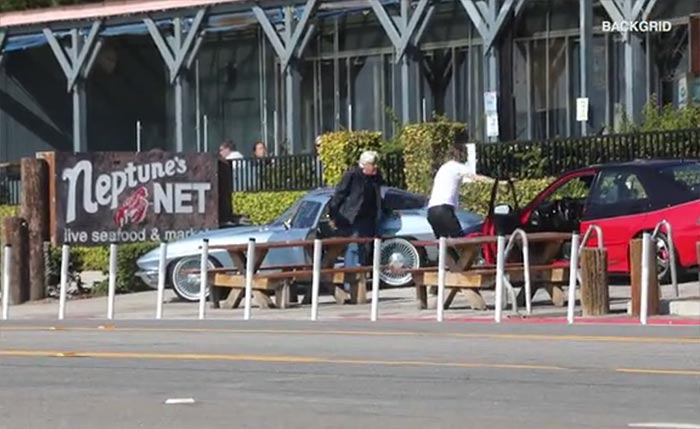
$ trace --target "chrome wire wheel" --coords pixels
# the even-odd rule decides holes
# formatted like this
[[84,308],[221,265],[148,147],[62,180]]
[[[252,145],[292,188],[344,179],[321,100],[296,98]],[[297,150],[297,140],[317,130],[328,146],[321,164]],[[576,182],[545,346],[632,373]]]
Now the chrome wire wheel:
[[670,248],[666,236],[659,234],[656,239],[656,249],[657,271],[657,276],[660,282],[666,282],[670,277],[671,260],[670,257]]
[[[201,256],[191,256],[180,259],[175,265],[172,271],[173,290],[178,296],[184,300],[192,302],[199,301],[200,286],[201,278],[200,274],[188,272],[194,270],[200,271],[201,265]],[[216,267],[210,259],[208,262],[208,268],[212,269]],[[206,294],[209,295],[208,289]]]
[[420,267],[420,255],[418,251],[410,242],[405,239],[399,238],[391,238],[382,242],[381,249],[380,263],[383,267],[390,266],[381,270],[380,275],[380,280],[390,286],[405,286],[411,283],[413,274],[404,272],[401,269],[416,269]]

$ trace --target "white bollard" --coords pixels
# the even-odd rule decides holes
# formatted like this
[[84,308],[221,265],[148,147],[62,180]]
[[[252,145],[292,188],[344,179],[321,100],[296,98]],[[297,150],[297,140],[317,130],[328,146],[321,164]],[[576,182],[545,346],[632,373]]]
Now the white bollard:
[[312,321],[318,321],[318,312],[320,281],[320,277],[322,257],[322,243],[320,239],[314,239],[313,256],[313,270],[312,275],[311,318]]
[[65,244],[62,247],[61,269],[60,278],[60,287],[59,308],[59,312],[58,319],[63,320],[65,316],[66,297],[67,295],[69,263],[70,259],[70,249],[69,245]]
[[162,319],[164,297],[164,293],[166,278],[167,250],[167,243],[161,243],[160,246],[158,273],[157,300],[156,319]]
[[495,298],[495,322],[500,323],[502,319],[503,303],[503,294],[505,270],[505,236],[499,235],[497,238],[497,252]]
[[10,277],[11,255],[12,249],[10,245],[6,245],[4,249],[2,273],[3,273],[2,280],[2,320],[9,320],[9,305],[10,297],[9,295]]
[[444,296],[446,277],[446,269],[447,247],[446,238],[441,236],[439,240],[438,257],[438,284],[436,308],[437,308],[436,320],[439,322],[443,322],[444,312]]
[[647,325],[648,311],[649,281],[649,273],[650,269],[649,264],[651,237],[649,233],[645,232],[642,238],[643,241],[642,246],[641,281],[640,324]]
[[524,286],[526,297],[526,314],[531,316],[532,312],[532,291],[530,270],[529,247],[529,242],[527,238],[526,233],[522,232],[522,251],[523,263],[525,268],[524,277]]
[[203,239],[202,242],[201,256],[200,271],[200,280],[199,303],[199,320],[203,320],[205,318],[207,283],[208,285],[208,246],[209,244],[208,239]]
[[380,282],[381,251],[381,239],[375,237],[374,241],[373,256],[372,290],[371,315],[371,321],[377,321],[378,317],[378,306]]
[[108,320],[112,320],[114,317],[114,306],[116,289],[117,271],[117,256],[118,249],[116,244],[112,243],[110,246],[109,273],[108,294],[108,301],[107,316]]
[[255,261],[255,238],[250,238],[249,240],[246,257],[247,264],[246,265],[246,282],[245,287],[244,310],[244,320],[250,320],[251,314],[252,296],[253,276]]
[[567,320],[569,324],[573,324],[575,319],[575,311],[576,289],[578,276],[579,256],[579,248],[580,238],[579,234],[575,233],[572,236],[571,246],[570,265],[568,298],[567,309]]

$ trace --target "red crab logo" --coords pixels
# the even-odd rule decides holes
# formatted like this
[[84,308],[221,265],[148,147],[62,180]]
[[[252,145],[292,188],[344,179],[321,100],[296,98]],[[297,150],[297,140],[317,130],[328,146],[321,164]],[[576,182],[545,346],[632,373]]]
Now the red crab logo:
[[114,221],[117,226],[121,228],[130,223],[138,224],[144,220],[146,216],[148,205],[148,190],[144,187],[139,188],[122,203],[121,207],[118,208],[114,217]]

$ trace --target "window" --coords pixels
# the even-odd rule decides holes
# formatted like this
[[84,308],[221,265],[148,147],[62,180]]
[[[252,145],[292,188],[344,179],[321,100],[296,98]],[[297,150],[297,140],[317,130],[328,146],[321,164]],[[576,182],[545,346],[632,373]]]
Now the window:
[[665,167],[660,170],[660,173],[664,178],[669,179],[682,191],[689,192],[696,195],[700,194],[700,163],[694,163],[692,164],[682,164],[669,167]]
[[384,207],[391,210],[406,210],[419,209],[425,207],[426,201],[424,197],[406,192],[392,192],[390,191],[385,194],[383,201]]
[[566,198],[585,200],[589,194],[594,175],[586,175],[584,176],[578,176],[571,179],[561,185],[553,192],[545,198],[544,202],[550,202],[559,201]]
[[592,201],[595,204],[612,204],[633,202],[647,199],[648,195],[644,187],[636,174],[628,172],[618,171],[610,171],[602,174],[599,181],[597,190]]
[[301,200],[297,200],[296,202],[273,221],[271,225],[276,226],[282,226],[285,222],[290,221],[297,211],[301,203]]
[[291,228],[298,228],[302,229],[309,228],[313,228],[315,224],[317,216],[321,206],[321,204],[317,202],[311,201],[303,201],[300,205],[291,223]]

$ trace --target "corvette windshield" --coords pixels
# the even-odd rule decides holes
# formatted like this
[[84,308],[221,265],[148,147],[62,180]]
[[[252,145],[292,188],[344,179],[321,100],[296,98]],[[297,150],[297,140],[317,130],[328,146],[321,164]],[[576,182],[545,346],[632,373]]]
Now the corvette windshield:
[[302,200],[298,200],[290,207],[274,220],[270,225],[273,226],[280,226],[284,224],[284,222],[291,220],[294,215],[299,207]]

